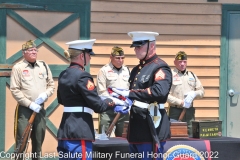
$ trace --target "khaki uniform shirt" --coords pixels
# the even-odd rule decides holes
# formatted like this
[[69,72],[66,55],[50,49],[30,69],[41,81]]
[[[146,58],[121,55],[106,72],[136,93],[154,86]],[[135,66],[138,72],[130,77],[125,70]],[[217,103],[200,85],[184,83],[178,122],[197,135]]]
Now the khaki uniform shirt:
[[[33,68],[30,63],[25,60],[23,60],[14,65],[11,73],[10,88],[11,91],[13,96],[20,105],[28,107],[32,101],[33,103],[37,97],[43,92],[45,92],[48,96],[48,97],[52,95],[54,91],[54,82],[52,76],[52,74],[48,66],[46,64],[46,67],[44,66],[43,61],[36,61],[36,63]],[[47,76],[47,71],[48,69],[48,74]],[[46,69],[47,66],[47,70]]]
[[108,97],[110,96],[107,90],[108,87],[111,87],[123,89],[129,89],[129,84],[128,80],[130,75],[128,67],[127,67],[123,65],[121,69],[119,71],[111,64],[113,63],[108,63],[110,64],[107,64],[101,68],[97,76],[97,90],[99,95]]
[[[172,78],[173,76],[171,91],[170,89],[169,95],[167,101],[168,102],[170,106],[176,106],[174,105],[180,106],[182,102],[186,96],[183,95],[185,95],[189,92],[191,91],[195,91],[196,95],[195,99],[198,98],[202,98],[204,95],[204,89],[201,83],[198,78],[195,74],[190,71],[187,71],[183,74],[175,68],[172,71]],[[194,76],[192,75],[194,74]]]

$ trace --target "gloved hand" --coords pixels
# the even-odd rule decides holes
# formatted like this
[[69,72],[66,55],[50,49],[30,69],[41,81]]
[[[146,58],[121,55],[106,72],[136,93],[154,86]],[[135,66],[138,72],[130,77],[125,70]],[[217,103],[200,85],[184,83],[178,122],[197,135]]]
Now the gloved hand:
[[193,91],[191,91],[187,93],[187,97],[183,100],[187,103],[192,103],[192,102],[196,96],[196,93]]
[[129,96],[129,92],[131,91],[124,89],[122,89],[112,88],[112,90],[116,93],[121,95],[125,97],[128,97]]
[[183,106],[185,108],[190,108],[191,104],[192,103],[188,103],[184,101]]
[[44,101],[45,103],[45,101],[48,97],[46,93],[44,92],[40,94],[39,95],[38,97],[35,101],[35,103],[39,104],[39,105],[43,103]]
[[114,97],[100,96],[101,100],[104,100],[108,98],[112,99],[116,106],[117,105],[123,105],[121,106],[125,105],[125,102],[121,100]]
[[129,107],[123,106],[118,106],[118,105],[114,108],[114,112],[120,113],[123,114],[127,114],[129,110]]
[[39,113],[40,109],[41,111],[41,106],[37,104],[34,102],[32,102],[29,107],[30,109],[37,113]]
[[115,105],[124,106],[125,104],[125,102],[121,100],[114,97],[109,97],[114,101]]
[[109,97],[106,96],[98,96],[102,99],[100,100],[104,100]]

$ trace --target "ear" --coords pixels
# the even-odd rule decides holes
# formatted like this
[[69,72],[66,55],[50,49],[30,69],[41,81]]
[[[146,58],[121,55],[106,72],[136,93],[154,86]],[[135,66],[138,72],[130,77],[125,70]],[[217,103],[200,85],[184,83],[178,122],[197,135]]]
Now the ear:
[[80,53],[80,55],[79,53],[80,59],[84,60],[84,53]]
[[175,58],[174,63],[175,66],[177,61],[177,60]]
[[150,43],[150,47],[151,49],[155,49],[155,44],[154,43]]
[[110,53],[110,59],[114,58],[113,57]]

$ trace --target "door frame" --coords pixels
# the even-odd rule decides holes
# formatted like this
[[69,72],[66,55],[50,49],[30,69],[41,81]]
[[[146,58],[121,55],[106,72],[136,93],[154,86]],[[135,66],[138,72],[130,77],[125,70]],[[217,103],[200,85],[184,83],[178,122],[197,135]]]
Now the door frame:
[[[55,12],[68,12],[73,14],[65,20],[54,27],[50,30],[48,34],[53,36],[58,30],[65,27],[65,22],[70,22],[78,17],[80,18],[79,31],[79,39],[90,39],[90,26],[91,4],[91,0],[50,0],[52,1],[46,0],[21,0],[23,1],[15,0],[0,0],[0,49],[1,47],[0,56],[0,86],[1,90],[0,95],[0,126],[1,130],[3,130],[0,134],[0,151],[5,151],[5,142],[6,112],[6,86],[10,84],[10,73],[12,65],[11,63],[13,63],[20,57],[19,54],[21,54],[21,50],[9,59],[6,59],[6,46],[7,20],[7,16],[18,16],[13,12],[10,10],[35,10]],[[43,36],[43,39],[51,45],[51,47],[55,48],[55,51],[63,57],[63,49],[55,44],[48,40],[51,36],[48,37],[47,35],[40,33],[34,27],[30,27],[32,32]],[[49,65],[54,77],[58,77],[61,71],[66,68],[66,65]],[[58,104],[57,99],[55,99],[49,106],[46,111],[46,115],[50,115]],[[56,136],[57,129],[51,121],[47,118],[47,126]],[[22,20],[21,23],[27,24],[27,22],[19,16],[17,18]],[[7,152],[14,152],[14,145],[10,148]],[[89,72],[89,67],[87,69]]]
[[222,122],[222,134],[223,136],[227,136],[227,105],[228,87],[228,59],[229,55],[228,51],[229,47],[228,38],[229,34],[228,29],[229,31],[229,14],[232,12],[236,11],[240,11],[240,5],[238,4],[223,4],[222,7],[222,17],[221,34],[221,38],[220,57],[220,87],[219,106],[219,118]]

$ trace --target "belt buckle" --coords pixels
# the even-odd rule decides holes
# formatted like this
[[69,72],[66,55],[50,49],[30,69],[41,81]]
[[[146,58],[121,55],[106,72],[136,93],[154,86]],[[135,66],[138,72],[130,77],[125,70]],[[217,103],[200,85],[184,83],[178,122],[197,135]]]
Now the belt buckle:
[[134,100],[132,104],[132,105],[137,106],[135,104],[136,100]]

